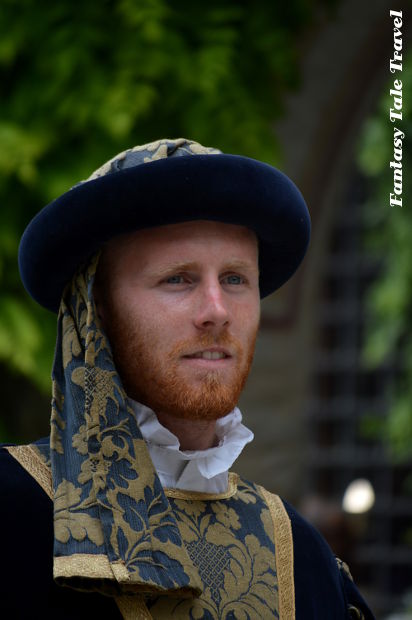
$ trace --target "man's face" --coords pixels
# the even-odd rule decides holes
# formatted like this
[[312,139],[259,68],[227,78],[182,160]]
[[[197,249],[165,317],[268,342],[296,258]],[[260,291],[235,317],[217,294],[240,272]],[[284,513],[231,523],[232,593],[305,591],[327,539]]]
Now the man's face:
[[260,314],[258,259],[257,241],[254,233],[245,227],[208,221],[196,221],[147,229],[115,239],[104,249],[100,262],[95,294],[98,311],[112,347],[115,363],[128,395],[159,413],[163,412],[180,418],[212,420],[226,415],[237,403],[251,366]]

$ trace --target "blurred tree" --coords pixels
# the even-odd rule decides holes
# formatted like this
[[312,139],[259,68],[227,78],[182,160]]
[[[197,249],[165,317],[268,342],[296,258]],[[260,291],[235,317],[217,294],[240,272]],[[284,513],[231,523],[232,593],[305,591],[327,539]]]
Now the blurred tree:
[[[368,327],[364,355],[366,363],[373,368],[388,360],[396,360],[400,370],[391,386],[391,405],[389,413],[385,419],[372,418],[369,429],[376,431],[388,442],[394,456],[401,459],[412,457],[412,254],[412,187],[408,179],[412,156],[410,145],[412,130],[412,55],[409,55],[403,65],[402,75],[392,76],[374,117],[367,122],[360,142],[358,161],[361,169],[371,182],[370,200],[366,208],[368,230],[366,240],[369,250],[379,256],[382,266],[381,275],[371,287],[367,294]],[[403,148],[403,207],[390,207],[389,196],[394,190],[393,170],[389,165],[394,159],[394,128],[404,131]],[[402,120],[392,123],[389,118],[389,109],[394,107],[393,100],[389,93],[395,78],[402,78],[404,107]]]
[[0,361],[29,377],[43,390],[49,390],[51,361],[55,335],[55,317],[29,300],[19,280],[16,261],[19,238],[29,220],[40,208],[83,178],[104,161],[125,148],[159,138],[185,136],[228,152],[242,153],[271,162],[277,161],[279,153],[271,124],[282,110],[282,94],[297,84],[299,39],[323,7],[334,4],[332,0],[290,0],[286,3],[260,0],[211,0],[206,4],[185,0],[175,3],[164,0],[85,0],[80,3],[64,0],[54,3],[44,0],[2,0],[0,22],[0,68],[2,96],[0,100],[0,284]]

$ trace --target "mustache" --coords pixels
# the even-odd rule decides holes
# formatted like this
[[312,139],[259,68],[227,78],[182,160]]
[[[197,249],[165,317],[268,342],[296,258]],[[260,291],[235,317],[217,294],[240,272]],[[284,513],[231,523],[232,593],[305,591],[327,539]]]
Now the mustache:
[[207,333],[196,338],[185,340],[177,343],[170,352],[170,357],[182,356],[187,355],[199,350],[211,347],[221,347],[227,349],[231,355],[241,355],[243,352],[243,348],[238,340],[229,334],[228,333],[224,333],[218,336],[213,336],[213,334]]

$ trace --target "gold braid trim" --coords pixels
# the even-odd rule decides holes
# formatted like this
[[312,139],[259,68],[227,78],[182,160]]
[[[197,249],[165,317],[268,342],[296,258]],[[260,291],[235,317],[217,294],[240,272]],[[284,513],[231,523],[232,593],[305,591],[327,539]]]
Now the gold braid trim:
[[52,478],[50,469],[31,445],[23,445],[19,446],[10,446],[5,448],[19,463],[37,482],[51,499],[53,499]]
[[291,523],[288,515],[282,501],[278,496],[268,492],[268,491],[259,485],[259,489],[267,503],[270,511],[274,526],[274,533],[276,564],[278,582],[279,616],[280,620],[295,620],[295,604],[293,542]]
[[228,481],[228,487],[227,491],[220,493],[215,493],[199,492],[181,489],[169,488],[164,488],[165,496],[177,499],[192,500],[207,501],[220,500],[229,498],[236,494],[239,475],[233,472],[229,472]]
[[115,597],[115,601],[124,619],[125,620],[152,620],[152,617],[142,597],[137,595],[133,596],[125,595]]
[[105,555],[89,554],[74,554],[67,557],[59,556],[54,558],[53,574],[55,579],[77,577],[99,579],[100,578],[113,580],[114,576],[118,582],[129,581],[129,574],[125,566],[118,562],[111,564]]

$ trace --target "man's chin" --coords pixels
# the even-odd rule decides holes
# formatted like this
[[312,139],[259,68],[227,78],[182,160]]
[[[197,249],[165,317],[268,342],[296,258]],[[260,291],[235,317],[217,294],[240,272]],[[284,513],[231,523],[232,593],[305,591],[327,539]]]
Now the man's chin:
[[212,408],[207,409],[204,405],[200,408],[190,409],[186,408],[182,409],[177,408],[165,412],[170,416],[180,420],[193,421],[201,421],[210,422],[215,421],[224,417],[234,409],[235,405],[220,409]]
[[176,391],[170,390],[167,398],[162,398],[156,397],[148,399],[149,407],[156,412],[163,412],[176,418],[188,420],[206,420],[210,421],[219,419],[223,417],[233,410],[236,405],[239,396],[238,391],[231,390],[226,387],[216,383],[216,378],[210,378],[209,382],[202,382],[201,386],[193,384],[187,384]]
[[190,389],[203,391],[211,388],[216,390],[223,389],[227,386],[232,386],[237,383],[236,374],[232,369],[223,368],[217,369],[199,368],[189,372],[179,373],[182,383],[185,387],[185,389]]
[[129,374],[129,380],[125,386],[129,396],[152,409],[155,413],[162,412],[174,417],[187,420],[217,420],[228,414],[236,406],[246,380],[250,365],[246,370],[238,368],[198,368],[175,366],[165,372],[160,368],[153,374],[144,376],[140,373]]

